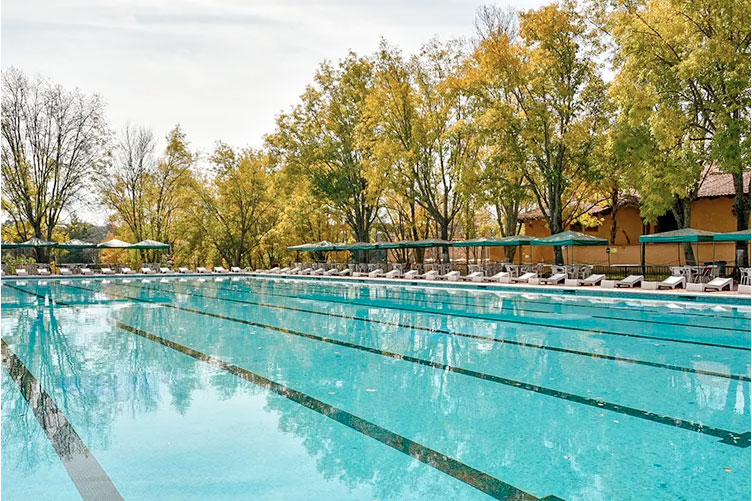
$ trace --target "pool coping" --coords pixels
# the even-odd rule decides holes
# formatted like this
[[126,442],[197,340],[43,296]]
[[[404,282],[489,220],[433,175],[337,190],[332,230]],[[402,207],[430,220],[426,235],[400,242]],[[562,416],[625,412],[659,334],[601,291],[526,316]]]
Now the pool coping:
[[549,285],[508,284],[468,282],[394,279],[370,277],[339,277],[308,275],[294,275],[257,272],[222,273],[123,274],[101,275],[51,275],[47,276],[31,275],[26,277],[10,276],[2,276],[1,281],[50,280],[131,279],[137,280],[167,278],[213,278],[244,277],[335,282],[336,283],[357,283],[381,285],[417,286],[435,288],[530,293],[584,297],[603,297],[617,299],[632,299],[670,301],[697,302],[738,306],[752,306],[752,296],[735,292],[682,292],[674,290],[607,289],[596,287]]

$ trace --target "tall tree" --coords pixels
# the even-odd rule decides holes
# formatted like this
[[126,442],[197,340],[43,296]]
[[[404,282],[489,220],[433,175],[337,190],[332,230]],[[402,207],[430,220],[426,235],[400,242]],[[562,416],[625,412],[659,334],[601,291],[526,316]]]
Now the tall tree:
[[[115,221],[126,228],[130,238],[137,241],[151,239],[175,245],[180,233],[177,229],[177,220],[184,216],[192,203],[191,198],[193,179],[192,167],[196,157],[190,152],[184,133],[178,125],[166,137],[166,147],[163,155],[157,159],[155,154],[156,140],[151,130],[127,125],[123,130],[114,149],[113,162],[98,180],[100,191],[104,205],[115,212]],[[144,250],[140,252],[143,259],[151,259],[157,256],[154,251]]]
[[200,227],[202,233],[214,248],[224,263],[230,266],[254,266],[254,251],[260,244],[263,237],[270,232],[276,221],[277,213],[271,188],[271,178],[268,166],[268,160],[262,153],[250,150],[237,151],[220,142],[211,156],[213,181],[199,188],[202,210],[196,214],[196,222]]
[[[509,153],[508,157],[519,167],[552,233],[557,233],[586,213],[597,200],[594,178],[593,159],[606,124],[603,108],[606,87],[601,77],[595,54],[597,37],[571,3],[561,3],[520,14],[519,38],[515,39],[502,30],[493,30],[477,45],[472,62],[476,88],[487,85],[486,96],[493,103],[486,120],[493,120],[497,136],[502,139]],[[554,251],[557,263],[564,261],[559,247]]]
[[[378,145],[375,150],[387,164],[391,186],[421,207],[436,224],[439,238],[452,239],[453,223],[467,201],[461,188],[464,173],[477,161],[477,145],[472,139],[472,129],[468,123],[469,107],[466,94],[450,82],[457,76],[465,57],[459,42],[441,43],[435,40],[423,47],[420,54],[405,63],[396,51],[383,44],[380,56],[377,88],[369,105],[369,124],[373,131]],[[444,247],[445,260],[449,251]]]
[[[89,187],[89,178],[106,163],[107,130],[103,114],[104,108],[102,100],[96,95],[87,96],[78,90],[67,90],[42,78],[30,79],[15,67],[2,71],[2,150],[3,210],[12,221],[24,239],[34,237],[50,240],[61,218],[72,211],[78,203],[83,202]],[[36,257],[41,261],[48,259],[48,253],[38,248]]]
[[[742,0],[603,0],[608,12],[608,26],[616,43],[616,67],[623,80],[654,102],[650,119],[655,123],[668,124],[674,132],[681,128],[686,148],[692,149],[700,163],[707,167],[714,165],[733,175],[736,193],[735,210],[738,230],[749,226],[750,196],[745,190],[743,173],[750,167],[750,3]],[[654,126],[653,131],[658,137],[661,133]]]
[[366,174],[369,165],[371,154],[367,143],[358,140],[365,100],[372,87],[372,62],[351,53],[335,67],[328,63],[322,64],[315,76],[315,84],[307,89],[301,98],[302,102],[290,112],[279,116],[277,122],[277,131],[269,137],[267,142],[276,160],[289,169],[293,169],[310,181],[315,194],[326,201],[333,216],[345,220],[357,241],[369,241],[372,225],[376,219],[382,187],[377,183],[371,182]]

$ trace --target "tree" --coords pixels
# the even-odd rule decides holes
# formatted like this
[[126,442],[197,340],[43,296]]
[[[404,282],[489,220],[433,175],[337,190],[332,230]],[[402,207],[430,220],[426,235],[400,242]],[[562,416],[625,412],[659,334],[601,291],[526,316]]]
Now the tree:
[[[382,43],[376,89],[369,104],[369,124],[377,142],[376,150],[390,175],[390,183],[395,192],[404,194],[404,198],[413,200],[437,225],[439,238],[447,240],[452,239],[453,223],[467,201],[461,188],[462,177],[477,159],[477,146],[472,140],[472,127],[468,124],[469,112],[467,98],[458,87],[451,84],[462,66],[464,56],[459,41],[442,44],[435,40],[423,47],[420,55],[405,63],[397,52]],[[444,257],[448,260],[448,249],[444,248]]]
[[219,255],[224,263],[230,266],[253,266],[253,252],[267,233],[272,229],[276,221],[277,213],[271,188],[271,178],[268,168],[268,160],[262,153],[251,150],[243,150],[237,151],[225,144],[219,142],[211,157],[214,179],[204,187],[199,187],[202,210],[196,215],[195,222]]
[[309,180],[314,193],[328,204],[329,209],[334,217],[346,221],[357,241],[369,241],[372,225],[376,218],[382,189],[380,183],[374,183],[366,175],[371,155],[367,142],[357,140],[361,125],[364,102],[372,86],[372,62],[351,52],[337,67],[327,63],[322,64],[315,76],[315,84],[307,89],[301,98],[302,102],[289,113],[278,116],[277,131],[266,140],[276,161]]
[[[603,2],[608,11],[608,27],[616,43],[616,68],[624,83],[653,101],[651,119],[654,123],[653,132],[660,135],[656,128],[658,123],[670,125],[675,138],[681,130],[685,148],[690,149],[704,167],[716,166],[733,175],[736,194],[735,209],[738,230],[746,229],[749,223],[750,205],[749,194],[744,192],[743,173],[750,166],[750,10],[748,2],[737,0],[640,0],[636,1],[612,0]],[[742,242],[740,249],[747,249]]]
[[[99,179],[98,183],[104,205],[115,212],[115,221],[126,228],[130,238],[136,241],[150,239],[175,245],[179,238],[178,220],[186,215],[186,211],[191,209],[194,178],[191,169],[196,159],[190,151],[186,138],[179,125],[172,129],[166,138],[167,145],[161,158],[155,157],[156,141],[152,130],[127,125],[123,130],[114,151],[112,164]],[[155,251],[141,250],[142,259],[153,260],[156,256]]]
[[[50,240],[61,218],[83,202],[89,187],[89,178],[107,162],[106,138],[107,132],[103,114],[104,108],[102,100],[96,95],[87,96],[78,90],[67,90],[42,78],[30,79],[14,67],[2,72],[2,155],[3,211],[11,220],[23,239],[34,237]],[[44,249],[37,249],[37,260],[42,261],[49,259]]]
[[[470,77],[476,89],[485,87],[484,98],[490,103],[485,122],[493,124],[497,138],[504,143],[505,157],[519,168],[552,233],[561,231],[584,214],[598,201],[593,160],[606,125],[604,106],[606,87],[599,73],[599,67],[595,60],[596,36],[571,3],[552,5],[520,14],[519,39],[514,38],[502,30],[492,30],[478,45],[473,55]],[[558,264],[563,261],[560,247],[555,247],[555,257]]]

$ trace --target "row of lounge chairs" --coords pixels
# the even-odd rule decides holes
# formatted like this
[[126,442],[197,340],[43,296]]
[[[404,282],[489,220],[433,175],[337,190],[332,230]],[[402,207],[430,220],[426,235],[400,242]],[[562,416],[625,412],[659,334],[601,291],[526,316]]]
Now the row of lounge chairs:
[[[59,275],[64,276],[70,276],[75,274],[86,275],[94,275],[98,273],[104,275],[127,274],[137,274],[137,271],[125,266],[115,267],[104,266],[97,270],[86,266],[75,269],[69,267],[63,266],[59,268]],[[249,270],[238,267],[231,267],[229,271],[221,266],[216,266],[211,270],[204,267],[196,267],[195,273],[203,274],[208,273],[241,273]],[[176,273],[168,267],[152,267],[144,265],[140,269],[140,274],[165,274]],[[36,269],[36,275],[43,276],[48,276],[52,275],[49,267],[38,265]],[[15,270],[17,276],[29,276],[31,275],[26,268],[19,268]],[[185,274],[195,272],[186,267],[178,267],[177,273]]]
[[[398,269],[393,269],[385,272],[381,267],[368,271],[354,271],[353,266],[342,269],[335,267],[297,265],[293,267],[276,267],[269,270],[259,270],[260,273],[280,275],[343,276],[416,280],[433,280],[479,282],[490,282],[520,284],[586,286],[612,288],[632,288],[641,287],[644,282],[646,287],[655,290],[678,289],[687,287],[686,276],[671,276],[660,282],[650,282],[650,287],[642,275],[630,275],[618,281],[607,280],[604,274],[591,274],[584,278],[578,279],[569,279],[566,273],[555,273],[548,277],[541,277],[535,272],[528,272],[516,277],[506,270],[486,277],[483,272],[477,271],[464,275],[457,271],[452,271],[442,274],[435,270],[431,270],[421,273],[416,270],[402,271]],[[716,278],[707,283],[697,284],[702,291],[713,291],[732,290],[733,284],[733,278]]]

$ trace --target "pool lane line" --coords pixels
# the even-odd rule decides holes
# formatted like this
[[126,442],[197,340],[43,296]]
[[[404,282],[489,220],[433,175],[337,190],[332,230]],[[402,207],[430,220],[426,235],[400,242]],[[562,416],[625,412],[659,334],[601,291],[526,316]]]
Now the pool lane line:
[[372,422],[299,391],[216,357],[204,353],[157,335],[121,322],[113,321],[114,325],[123,330],[139,336],[218,368],[303,406],[384,444],[479,490],[496,499],[508,500],[531,501],[539,499],[493,476]]
[[112,292],[101,291],[70,285],[66,286],[132,300],[229,321],[335,345],[349,348],[394,359],[426,366],[442,371],[451,372],[524,390],[592,407],[606,410],[673,427],[720,438],[720,443],[745,448],[750,446],[750,432],[738,433],[694,422],[662,415],[634,408],[537,385],[437,362],[330,338],[223,315],[193,309],[167,303],[126,296]]
[[[600,334],[679,343],[747,351],[751,352],[752,348],[748,347],[679,339],[603,330],[586,329],[565,325],[556,325],[511,318],[475,315],[461,312],[419,309],[402,306],[358,302],[345,299],[328,299],[309,297],[295,296],[251,290],[249,293],[261,295],[283,297],[293,299],[351,305],[356,305],[374,308],[380,308],[436,315],[467,318],[497,323],[502,322],[569,330],[577,332]],[[217,289],[231,292],[242,292],[238,290],[219,287]]]
[[592,358],[629,363],[664,369],[749,382],[752,380],[749,376],[737,374],[726,374],[674,365],[582,351],[510,340],[452,331],[447,329],[423,327],[399,322],[393,322],[339,314],[305,309],[269,303],[263,303],[188,292],[133,284],[115,284],[147,290],[151,290],[183,295],[187,295],[236,303],[245,304],[304,313],[309,313],[324,316],[392,326],[410,329],[480,340],[546,350],[583,356]]
[[72,426],[63,412],[28,369],[4,340],[0,340],[3,364],[7,372],[16,385],[44,431],[66,470],[71,480],[85,501],[116,500],[123,500],[115,485]]
[[61,306],[71,306],[69,303],[57,301],[50,297],[45,296],[29,290],[23,289],[17,286],[8,284],[4,284],[4,286],[14,289],[21,292],[35,296],[44,300],[50,300],[50,306],[60,305]]
[[[610,305],[591,304],[575,304],[568,302],[541,301],[520,297],[524,294],[539,294],[532,292],[521,292],[498,291],[491,289],[483,288],[476,291],[491,294],[501,293],[506,295],[500,299],[512,299],[524,303],[529,303],[553,306],[561,306],[577,308],[592,308],[624,311],[628,312],[635,311],[634,308],[623,307]],[[406,292],[389,290],[398,284],[392,284],[359,282],[357,287],[361,289],[370,285],[383,288],[394,295],[390,299],[404,300]],[[323,290],[330,290],[337,287],[333,285],[324,285],[322,281],[307,282],[303,280],[293,280],[287,281],[272,281],[276,284],[286,285],[294,283]],[[698,316],[710,319],[721,318],[733,320],[740,319],[744,320],[748,319],[733,316],[692,312],[668,312],[671,314],[685,316]],[[451,290],[450,288],[430,288],[431,281],[420,284],[401,284],[403,288],[414,288],[426,297],[428,296],[428,289],[445,292]],[[433,302],[439,304],[445,304],[463,306],[469,306],[464,303],[453,301],[438,301],[426,299],[416,299],[420,301]],[[662,314],[662,311],[641,306],[641,310],[650,313]],[[346,287],[352,287],[356,284],[339,282],[333,282]],[[459,288],[464,292],[477,292],[472,289]],[[561,295],[568,298],[577,297],[583,300],[583,296]],[[480,303],[472,306],[489,307],[493,306]],[[538,310],[529,310],[533,311],[546,313],[546,311]],[[255,275],[250,278],[262,278],[261,276]],[[635,301],[645,301],[645,299],[633,299]],[[424,284],[430,287],[420,287]],[[281,277],[268,277],[272,279]]]

